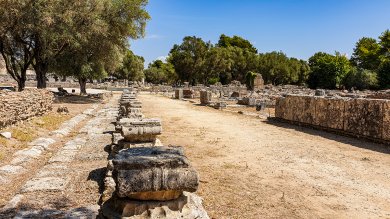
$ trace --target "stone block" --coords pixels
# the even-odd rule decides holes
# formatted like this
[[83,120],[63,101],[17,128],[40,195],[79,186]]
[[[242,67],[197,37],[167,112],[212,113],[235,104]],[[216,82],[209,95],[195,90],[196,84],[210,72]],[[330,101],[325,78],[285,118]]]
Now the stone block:
[[113,174],[117,187],[117,195],[120,197],[126,197],[139,200],[158,200],[160,201],[176,199],[181,195],[183,191],[194,192],[197,190],[199,182],[197,172],[191,166],[188,160],[184,155],[181,147],[142,147],[140,148],[133,148],[121,151],[114,157],[113,161],[114,169]]
[[201,90],[200,93],[200,103],[204,105],[206,105],[210,103],[212,98],[212,93],[208,91],[204,90]]
[[161,119],[140,119],[124,118],[119,121],[118,124],[121,128],[121,133],[124,138],[125,141],[134,142],[146,142],[155,141],[156,137],[162,133]]
[[351,133],[369,137],[378,138],[382,138],[383,118],[383,106],[384,100],[369,99],[365,99],[359,98],[357,99],[353,99],[346,101],[345,108],[346,113],[344,123],[344,130]]
[[174,218],[197,219],[209,219],[207,213],[202,205],[202,199],[196,195],[191,193],[184,192],[178,199],[166,201],[140,201],[128,199],[120,199],[116,198],[112,199],[104,204],[102,208],[102,212],[105,217],[110,219],[123,218],[129,219],[146,218],[154,219],[161,218]]
[[175,99],[182,99],[183,97],[183,90],[182,89],[178,89],[176,90],[175,91]]
[[382,138],[385,140],[390,141],[390,100],[385,100],[387,101],[383,101],[383,131]]
[[194,90],[190,89],[184,89],[183,92],[183,98],[192,99],[193,99],[195,95]]

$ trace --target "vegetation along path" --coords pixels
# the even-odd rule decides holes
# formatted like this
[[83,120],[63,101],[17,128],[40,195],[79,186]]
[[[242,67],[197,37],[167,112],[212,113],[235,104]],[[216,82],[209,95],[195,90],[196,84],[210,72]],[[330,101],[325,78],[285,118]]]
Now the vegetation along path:
[[277,123],[273,123],[253,117],[221,111],[178,100],[144,94],[139,97],[143,103],[143,110],[146,117],[158,117],[162,119],[164,130],[160,140],[168,145],[183,145],[187,155],[201,176],[200,193],[210,217],[217,218],[382,218],[390,218],[390,168],[389,149],[384,146],[320,131]]

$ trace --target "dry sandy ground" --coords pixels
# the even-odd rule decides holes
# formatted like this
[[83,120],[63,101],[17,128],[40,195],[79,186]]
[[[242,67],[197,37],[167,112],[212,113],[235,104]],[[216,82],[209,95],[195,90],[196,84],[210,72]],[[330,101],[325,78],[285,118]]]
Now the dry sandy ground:
[[139,97],[143,103],[143,111],[146,117],[160,117],[163,122],[163,134],[160,138],[164,144],[183,145],[187,155],[199,173],[201,182],[198,194],[203,198],[206,209],[212,218],[390,218],[390,151],[388,147],[351,138],[295,126],[270,122],[261,119],[229,112],[225,112],[182,101],[144,94]]

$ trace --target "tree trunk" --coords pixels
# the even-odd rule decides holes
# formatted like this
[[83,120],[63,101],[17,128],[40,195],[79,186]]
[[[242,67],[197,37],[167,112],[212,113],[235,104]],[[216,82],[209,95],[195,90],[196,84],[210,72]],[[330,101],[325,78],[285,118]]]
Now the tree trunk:
[[86,86],[87,80],[86,78],[79,78],[78,81],[79,79],[80,89],[80,93],[81,95],[86,94],[87,94],[86,90]]
[[20,92],[24,90],[25,88],[25,83],[26,79],[24,78],[22,78],[17,81],[18,85],[18,91]]
[[42,89],[46,88],[46,77],[48,70],[48,65],[45,63],[36,63],[38,64],[34,65],[34,69],[36,73],[37,84],[37,88]]

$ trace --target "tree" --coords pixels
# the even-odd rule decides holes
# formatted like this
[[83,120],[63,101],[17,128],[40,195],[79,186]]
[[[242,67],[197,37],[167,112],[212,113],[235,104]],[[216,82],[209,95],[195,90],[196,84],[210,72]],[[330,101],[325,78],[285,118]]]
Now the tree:
[[380,87],[384,89],[389,89],[390,87],[390,60],[386,60],[382,62],[378,70],[378,79]]
[[331,55],[323,52],[319,52],[310,57],[309,60],[310,72],[308,81],[309,87],[314,88],[321,88],[332,89],[339,88],[342,84],[343,79],[347,75],[351,68],[348,58],[336,52],[336,55]]
[[225,47],[223,48],[232,47],[237,47],[243,49],[247,49],[251,52],[254,53],[258,53],[258,51],[248,40],[241,38],[243,37],[236,36],[230,37],[223,34],[222,34],[217,44],[218,47]]
[[205,70],[205,65],[207,53],[211,45],[205,42],[200,38],[193,36],[188,36],[183,39],[182,44],[178,45],[174,45],[170,52],[168,61],[173,65],[178,76],[180,80],[189,82],[193,84],[200,83],[198,82],[204,83],[206,82],[205,78],[201,76]]
[[32,33],[25,29],[25,26],[28,22],[30,16],[22,11],[29,10],[29,1],[1,0],[0,3],[0,54],[4,60],[7,73],[18,83],[18,91],[22,91],[25,87],[26,75],[27,70],[32,63],[34,55],[33,46],[33,42],[31,41]]
[[379,66],[381,61],[379,55],[380,57],[380,46],[376,40],[372,38],[362,37],[356,44],[355,49],[354,47],[354,52],[351,58],[351,62],[356,66],[360,68],[371,70],[377,70]]
[[378,88],[378,81],[376,72],[370,70],[353,67],[349,73],[348,73],[344,79],[343,85],[347,88],[350,89],[352,88],[360,90],[369,89],[374,89]]
[[131,81],[140,81],[143,77],[144,79],[144,71],[143,73],[144,67],[144,58],[140,56],[135,55],[130,49],[126,53],[125,57],[124,57],[120,67],[116,70],[115,75],[119,78],[123,79],[127,79]]
[[173,65],[170,63],[165,63],[160,60],[157,60],[149,64],[148,69],[145,70],[145,74],[146,80],[147,82],[155,84],[161,84],[163,83],[174,84],[177,82],[178,78]]

